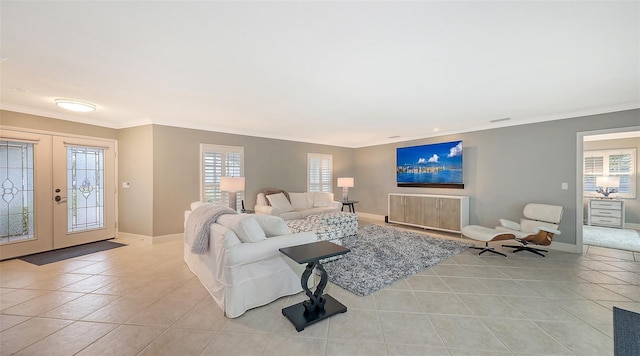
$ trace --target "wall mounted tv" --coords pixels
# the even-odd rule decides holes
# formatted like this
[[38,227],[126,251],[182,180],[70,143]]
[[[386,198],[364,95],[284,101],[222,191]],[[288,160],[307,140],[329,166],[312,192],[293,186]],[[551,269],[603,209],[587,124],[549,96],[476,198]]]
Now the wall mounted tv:
[[408,147],[397,148],[396,167],[396,178],[398,187],[421,187],[452,188],[463,189],[463,148],[462,141],[447,142]]

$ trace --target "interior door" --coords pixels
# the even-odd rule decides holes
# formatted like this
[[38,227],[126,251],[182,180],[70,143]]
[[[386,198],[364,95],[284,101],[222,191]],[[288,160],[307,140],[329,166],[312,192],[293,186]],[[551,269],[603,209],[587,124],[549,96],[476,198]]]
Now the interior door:
[[49,250],[53,248],[52,227],[52,185],[51,136],[39,134],[0,129],[0,260]]
[[54,136],[52,153],[53,169],[53,243],[54,249],[113,238],[115,233],[115,142],[71,137]]

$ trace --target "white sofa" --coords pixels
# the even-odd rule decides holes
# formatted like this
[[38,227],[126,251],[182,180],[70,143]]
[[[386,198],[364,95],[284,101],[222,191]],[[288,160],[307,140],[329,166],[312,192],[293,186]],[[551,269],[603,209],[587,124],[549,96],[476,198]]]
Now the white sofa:
[[228,318],[240,317],[247,310],[267,304],[281,297],[295,294],[302,291],[301,276],[307,266],[298,264],[279,252],[280,248],[304,244],[318,241],[314,232],[291,233],[283,219],[273,216],[259,216],[251,214],[227,214],[219,216],[216,222],[210,225],[209,246],[205,254],[196,254],[191,251],[188,223],[194,223],[188,221],[193,209],[199,208],[201,202],[191,203],[191,210],[185,212],[185,234],[184,259],[188,267],[199,279]]
[[289,193],[282,190],[265,190],[257,195],[256,204],[254,208],[256,214],[262,214],[278,216],[285,220],[300,219],[308,216],[333,212],[338,212],[342,210],[342,203],[338,201],[334,201],[334,197],[332,193],[318,192]]

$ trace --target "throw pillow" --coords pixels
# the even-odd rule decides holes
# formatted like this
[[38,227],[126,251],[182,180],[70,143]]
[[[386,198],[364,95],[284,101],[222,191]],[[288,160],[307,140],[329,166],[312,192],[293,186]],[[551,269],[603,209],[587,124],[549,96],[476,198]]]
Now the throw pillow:
[[217,218],[217,223],[230,229],[234,232],[242,242],[247,243],[259,242],[267,239],[266,238],[265,231],[260,226],[257,221],[253,216],[244,214],[224,214]]
[[297,210],[302,210],[310,208],[313,206],[313,201],[309,198],[313,196],[312,194],[304,193],[289,193],[289,197],[291,201],[292,206]]
[[263,194],[265,193],[259,193],[257,196],[257,200],[256,204],[259,205],[268,206],[269,204],[268,200],[267,200],[265,195]]
[[[265,189],[261,192],[266,196],[281,193],[283,193],[288,200],[289,198],[289,196],[287,192],[281,189]],[[270,205],[270,202],[266,201],[269,202],[265,205]]]
[[283,193],[277,193],[279,194],[266,195],[267,199],[270,203],[270,205],[279,210],[280,210],[281,213],[293,211],[295,209],[287,199]]
[[315,194],[314,192],[314,197],[313,206],[316,207],[329,207],[333,206],[333,195],[332,193],[320,192],[316,192]]
[[258,223],[264,231],[267,237],[286,235],[291,234],[291,231],[284,220],[280,217],[276,216],[260,214],[256,214],[255,217]]

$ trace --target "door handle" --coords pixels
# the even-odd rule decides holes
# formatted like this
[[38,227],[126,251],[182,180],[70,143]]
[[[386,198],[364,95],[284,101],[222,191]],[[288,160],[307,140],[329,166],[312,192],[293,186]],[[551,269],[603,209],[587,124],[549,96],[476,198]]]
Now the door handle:
[[58,203],[62,203],[67,201],[67,197],[62,197],[58,195],[57,194],[54,198],[54,200]]

